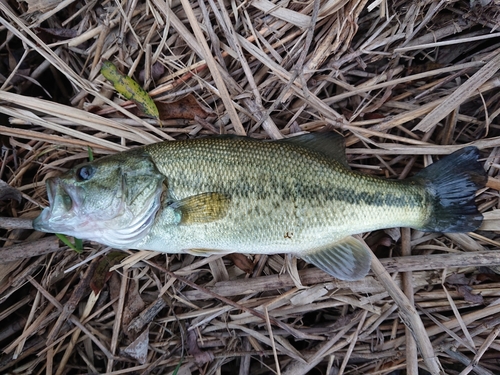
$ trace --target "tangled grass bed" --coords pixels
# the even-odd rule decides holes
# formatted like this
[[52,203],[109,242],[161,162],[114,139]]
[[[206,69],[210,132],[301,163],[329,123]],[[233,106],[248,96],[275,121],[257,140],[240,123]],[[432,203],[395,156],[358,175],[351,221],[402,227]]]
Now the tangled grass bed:
[[[500,278],[498,191],[500,112],[500,5],[496,0],[391,2],[386,0],[224,1],[98,1],[6,0],[0,2],[0,131],[2,143],[0,179],[8,183],[1,188],[0,271],[0,373],[19,374],[330,374],[499,374]],[[225,134],[239,134],[264,139],[277,139],[302,132],[320,131],[326,128],[345,135],[349,162],[354,169],[389,178],[405,178],[439,157],[468,144],[479,147],[489,178],[487,186],[478,192],[477,202],[486,219],[477,233],[431,234],[405,229],[372,232],[363,236],[382,261],[367,278],[354,282],[340,282],[300,260],[284,255],[260,256],[231,255],[200,258],[140,251],[120,252],[86,241],[80,254],[55,238],[26,228],[47,202],[43,180],[89,158],[88,146],[96,157],[152,142]],[[108,60],[137,81],[154,98],[160,111],[160,121],[146,116],[132,102],[124,100],[100,74],[101,64]]]

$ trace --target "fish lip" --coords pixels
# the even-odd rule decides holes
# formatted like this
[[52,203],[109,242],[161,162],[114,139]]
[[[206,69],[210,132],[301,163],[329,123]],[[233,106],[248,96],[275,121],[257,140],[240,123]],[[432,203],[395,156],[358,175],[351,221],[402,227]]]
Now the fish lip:
[[52,208],[53,205],[56,188],[56,183],[55,183],[53,178],[48,178],[46,181],[46,188],[49,204],[49,208]]
[[53,178],[48,178],[46,181],[46,188],[49,204],[50,205],[44,208],[39,216],[33,220],[33,229],[44,232],[58,232],[64,227],[68,219],[75,214],[75,203],[74,196],[58,177]]
[[49,220],[50,220],[52,215],[53,205],[55,193],[55,183],[52,178],[48,178],[45,182],[47,194],[49,205],[43,209],[39,216],[33,220],[33,228],[38,231],[45,232],[50,232]]
[[[63,184],[59,178],[55,177],[56,178],[48,178],[46,181],[46,188],[49,204],[48,208],[51,215],[60,207],[55,207],[61,204],[57,199],[59,192],[59,196],[64,195],[69,197],[73,201],[71,196],[66,188],[64,188]],[[72,207],[67,211],[69,211],[74,207]]]
[[37,231],[45,232],[44,227],[44,217],[46,216],[45,212],[47,209],[48,208],[44,208],[40,214],[40,215],[35,218],[32,223],[33,225],[33,229]]

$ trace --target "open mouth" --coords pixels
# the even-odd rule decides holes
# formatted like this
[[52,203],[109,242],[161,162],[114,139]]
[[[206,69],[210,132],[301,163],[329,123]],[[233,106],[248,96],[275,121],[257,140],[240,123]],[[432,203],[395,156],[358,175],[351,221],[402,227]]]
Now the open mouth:
[[46,182],[46,189],[49,202],[49,207],[52,207],[53,205],[56,188],[55,183],[53,179],[47,179]]
[[73,216],[73,201],[69,193],[62,185],[59,178],[50,178],[46,180],[46,189],[49,202],[49,206],[43,209],[42,213],[33,221],[34,229],[45,232],[54,232],[58,231],[60,227],[64,227],[67,220]]
[[67,189],[66,189],[57,177],[52,179],[48,179],[46,184],[49,202],[52,209],[52,215],[54,219],[59,217],[63,218],[69,214],[73,209],[73,201]]

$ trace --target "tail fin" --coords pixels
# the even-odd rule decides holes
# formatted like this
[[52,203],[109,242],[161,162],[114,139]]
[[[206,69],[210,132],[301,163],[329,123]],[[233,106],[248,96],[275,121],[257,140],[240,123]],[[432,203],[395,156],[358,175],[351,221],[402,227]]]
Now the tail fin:
[[487,177],[482,164],[478,160],[479,152],[476,147],[470,146],[459,150],[447,156],[426,168],[413,177],[413,179],[424,180],[433,207],[429,220],[424,227],[419,229],[424,231],[445,232],[467,232],[476,230],[482,224],[483,216],[477,209],[475,202],[475,192],[486,185]]

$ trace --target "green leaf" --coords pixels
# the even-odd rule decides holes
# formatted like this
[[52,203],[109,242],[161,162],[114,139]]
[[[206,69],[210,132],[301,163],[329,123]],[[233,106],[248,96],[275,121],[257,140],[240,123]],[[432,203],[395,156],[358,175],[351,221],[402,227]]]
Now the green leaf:
[[173,375],[177,375],[180,368],[182,364],[183,360],[183,355],[180,360],[180,361],[175,369],[172,374]]
[[108,270],[115,265],[120,263],[122,260],[128,256],[128,254],[120,251],[111,251],[102,258],[99,262],[90,282],[90,286],[96,295],[102,290],[106,282],[108,281],[112,274],[113,273]]
[[115,89],[123,96],[127,99],[134,101],[141,110],[145,114],[160,121],[160,115],[155,103],[145,90],[135,81],[130,77],[122,74],[113,63],[109,61],[105,61],[101,68],[101,74],[112,83]]
[[74,238],[74,242],[75,242],[74,244],[78,252],[82,252],[83,250],[83,243],[82,239],[78,238]]
[[88,151],[88,157],[90,162],[92,162],[94,159],[93,153],[91,148],[88,146],[87,145]]
[[82,240],[80,239],[75,238],[75,244],[74,244],[63,234],[56,233],[56,236],[66,245],[78,253],[81,253],[83,249]]

